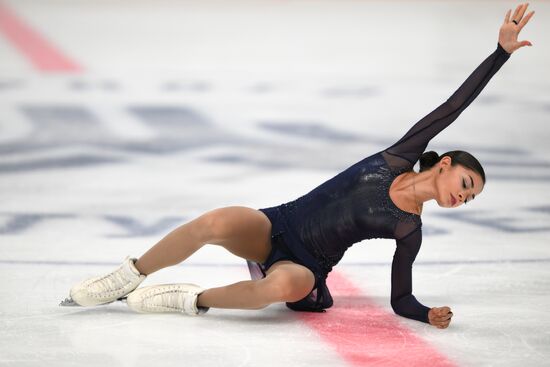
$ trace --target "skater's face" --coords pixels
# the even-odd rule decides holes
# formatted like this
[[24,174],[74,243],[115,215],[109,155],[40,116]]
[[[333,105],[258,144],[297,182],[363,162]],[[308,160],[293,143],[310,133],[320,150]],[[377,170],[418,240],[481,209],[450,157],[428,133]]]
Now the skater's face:
[[448,208],[453,208],[468,203],[473,200],[482,192],[484,184],[480,175],[474,171],[459,164],[452,166],[450,157],[445,156],[432,168],[436,170],[437,176],[436,183],[438,195],[437,196],[437,201],[440,206]]

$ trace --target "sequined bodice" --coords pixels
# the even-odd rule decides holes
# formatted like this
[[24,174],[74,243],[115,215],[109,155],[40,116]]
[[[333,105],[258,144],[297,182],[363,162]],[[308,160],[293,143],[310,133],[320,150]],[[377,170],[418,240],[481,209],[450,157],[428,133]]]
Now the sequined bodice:
[[420,216],[400,210],[389,197],[389,189],[393,181],[403,170],[394,171],[389,166],[380,152],[355,164],[298,199],[282,205],[281,210],[290,225],[305,245],[316,254],[321,254],[330,267],[337,263],[350,246],[365,239],[380,238],[398,238],[410,232],[421,225]]

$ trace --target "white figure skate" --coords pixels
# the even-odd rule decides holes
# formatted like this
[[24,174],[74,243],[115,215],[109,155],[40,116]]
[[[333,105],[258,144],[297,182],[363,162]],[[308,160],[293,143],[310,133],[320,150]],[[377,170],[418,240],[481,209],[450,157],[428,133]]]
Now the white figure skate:
[[70,296],[60,303],[60,306],[92,306],[110,303],[119,300],[123,300],[125,296],[139,286],[139,285],[147,276],[139,273],[134,264],[137,259],[131,259],[127,257],[121,265],[115,271],[103,276],[88,279],[74,286],[70,291]]
[[178,312],[190,315],[197,315],[206,313],[209,307],[197,307],[198,295],[202,293],[205,289],[193,284],[166,284],[164,285],[149,286],[137,289],[128,295],[126,300],[128,307],[137,312],[146,313],[173,312]]

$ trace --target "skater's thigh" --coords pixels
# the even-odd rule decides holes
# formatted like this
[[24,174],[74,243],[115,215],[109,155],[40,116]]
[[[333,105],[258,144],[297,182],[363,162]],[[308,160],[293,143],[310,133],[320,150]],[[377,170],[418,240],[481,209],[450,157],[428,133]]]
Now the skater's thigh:
[[271,251],[271,223],[265,214],[259,210],[241,206],[231,206],[222,208],[215,209],[205,214],[207,220],[211,229],[211,238],[208,243],[222,246],[234,254],[245,259],[261,263],[265,261]]

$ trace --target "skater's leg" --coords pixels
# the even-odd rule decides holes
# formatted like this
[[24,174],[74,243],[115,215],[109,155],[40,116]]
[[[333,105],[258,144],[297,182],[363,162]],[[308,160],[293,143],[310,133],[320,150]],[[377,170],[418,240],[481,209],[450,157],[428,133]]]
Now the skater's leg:
[[290,261],[279,261],[270,267],[265,278],[259,280],[245,281],[238,282],[227,286],[208,289],[199,295],[198,302],[198,306],[207,307],[237,309],[260,309],[277,302],[295,302],[307,296],[314,287],[315,279],[314,275],[308,268]]
[[265,261],[271,250],[271,224],[268,218],[259,210],[238,206],[232,206],[212,210],[177,228],[167,235],[138,259],[135,265],[141,274],[148,275],[162,268],[180,263],[186,259],[205,244],[211,244],[220,245],[239,257],[261,263]]

